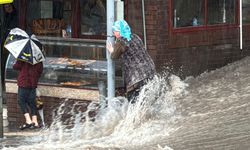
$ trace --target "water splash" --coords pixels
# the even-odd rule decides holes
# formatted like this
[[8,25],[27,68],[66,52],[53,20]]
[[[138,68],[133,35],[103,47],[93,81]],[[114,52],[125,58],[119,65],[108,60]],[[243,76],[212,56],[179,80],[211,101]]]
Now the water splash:
[[[250,119],[250,80],[249,76],[250,72],[250,57],[246,57],[245,59],[208,73],[204,73],[197,77],[189,77],[183,81],[178,77],[167,73],[162,76],[156,76],[153,80],[143,87],[136,104],[131,104],[123,97],[119,97],[109,100],[108,106],[100,111],[97,104],[91,103],[86,111],[81,111],[80,107],[81,103],[76,103],[71,105],[67,104],[61,105],[56,112],[51,127],[41,132],[39,136],[29,137],[25,138],[25,143],[30,140],[29,144],[17,147],[5,148],[3,149],[15,149],[20,150],[35,149],[39,150],[44,149],[85,149],[91,150],[116,149],[135,150],[139,149],[148,150],[167,150],[178,149],[193,150],[202,149],[206,150],[211,149],[217,150],[226,149],[249,149],[250,145]],[[63,118],[69,118],[64,121]]]
[[[153,80],[148,82],[142,89],[137,99],[137,103],[133,104],[129,103],[125,97],[118,97],[108,100],[108,106],[102,109],[99,109],[98,105],[94,103],[90,103],[87,110],[83,112],[81,111],[73,111],[80,104],[76,103],[71,106],[71,110],[66,112],[68,106],[67,101],[60,106],[55,113],[54,116],[53,122],[49,128],[42,131],[40,135],[36,138],[32,137],[31,143],[33,142],[32,146],[24,145],[15,149],[58,149],[62,148],[67,149],[79,148],[84,149],[113,148],[129,149],[149,145],[153,143],[157,143],[159,139],[169,135],[172,131],[176,130],[174,126],[175,122],[182,116],[176,112],[176,108],[174,100],[175,99],[185,93],[186,84],[180,80],[177,76],[171,75],[159,76],[158,74]],[[70,116],[67,120],[62,121],[66,113]],[[91,112],[97,112],[97,114],[90,116]],[[161,147],[160,149],[165,149]]]

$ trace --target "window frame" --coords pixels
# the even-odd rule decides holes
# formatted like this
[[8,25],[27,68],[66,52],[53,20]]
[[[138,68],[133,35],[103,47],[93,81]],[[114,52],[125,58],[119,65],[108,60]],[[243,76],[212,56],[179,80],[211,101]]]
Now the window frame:
[[235,23],[231,24],[227,23],[221,24],[209,25],[207,20],[208,18],[208,0],[202,0],[205,1],[204,6],[205,10],[204,8],[204,25],[196,26],[195,27],[191,26],[186,27],[174,28],[173,23],[174,15],[173,11],[174,7],[174,0],[169,0],[169,4],[168,2],[169,8],[168,13],[170,17],[169,17],[168,21],[169,29],[170,33],[177,33],[192,32],[208,30],[216,30],[232,28],[238,28],[239,26],[239,0],[236,0],[235,13]]
[[[95,39],[102,40],[106,39],[106,36],[102,35],[82,35],[80,29],[80,16],[81,18],[80,12],[81,14],[80,5],[80,0],[69,0],[71,1],[72,13],[71,21],[72,31],[72,38],[89,39]],[[25,29],[27,22],[26,23],[27,5],[28,4],[27,0],[20,0],[19,2],[20,4],[18,8],[19,14],[19,24],[20,28]]]

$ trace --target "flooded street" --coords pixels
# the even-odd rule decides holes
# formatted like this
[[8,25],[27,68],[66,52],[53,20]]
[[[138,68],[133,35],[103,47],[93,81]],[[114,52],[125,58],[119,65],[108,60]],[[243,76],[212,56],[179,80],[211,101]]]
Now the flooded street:
[[179,124],[180,128],[166,139],[164,139],[162,143],[166,143],[175,149],[209,149],[242,150],[246,150],[250,149],[250,71],[249,67],[250,59],[246,58],[241,61],[209,73],[205,73],[197,78],[188,80],[190,86],[188,87],[189,94],[185,97],[178,100],[183,119]]
[[[70,118],[73,125],[70,129],[60,121],[60,114],[65,113],[63,108],[66,106],[61,106],[58,111],[59,115],[55,116],[52,126],[48,129],[42,131],[37,135],[24,137],[15,140],[19,143],[11,147],[4,146],[8,144],[8,140],[4,140],[3,144],[5,150],[23,150],[64,149],[86,149],[90,150],[107,149],[126,149],[131,150],[135,149],[152,150],[250,150],[250,56],[244,59],[209,73],[204,73],[197,78],[189,77],[183,81],[173,75],[165,77],[165,76],[155,77],[155,79],[143,88],[137,103],[134,105],[128,104],[125,99],[121,97],[110,100],[109,106],[103,110],[99,112],[95,118],[88,117],[88,112],[83,113],[67,112],[73,114],[74,117]],[[89,111],[96,109],[94,105],[90,105]],[[82,118],[86,118],[85,123],[82,123]]]

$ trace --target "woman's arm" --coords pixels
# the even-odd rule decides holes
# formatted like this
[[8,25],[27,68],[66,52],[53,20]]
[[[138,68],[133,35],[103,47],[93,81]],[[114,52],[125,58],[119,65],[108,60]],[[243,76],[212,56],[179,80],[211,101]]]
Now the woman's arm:
[[119,58],[124,51],[125,51],[125,48],[124,43],[123,45],[121,41],[117,41],[114,46],[113,48],[112,43],[109,42],[107,45],[107,48],[111,54],[111,58],[115,59]]

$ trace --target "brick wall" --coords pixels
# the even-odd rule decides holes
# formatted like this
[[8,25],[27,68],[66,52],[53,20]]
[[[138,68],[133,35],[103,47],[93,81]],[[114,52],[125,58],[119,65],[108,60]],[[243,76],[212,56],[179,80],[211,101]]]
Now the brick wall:
[[142,13],[141,1],[139,0],[128,0],[130,1],[126,4],[125,8],[127,11],[125,12],[126,14],[125,18],[129,24],[131,28],[131,30],[132,32],[138,34],[142,39],[143,35],[143,30]]
[[[158,51],[166,50],[167,48],[168,35],[167,24],[167,1],[161,0],[163,1],[155,0],[145,0],[144,5],[145,3],[145,23],[146,25],[147,49],[149,53],[153,59],[158,69],[162,67],[162,62],[157,62],[158,56]],[[142,3],[143,2],[134,0],[135,1],[129,1],[127,8],[124,8],[129,11],[126,15],[126,19],[127,19],[133,31],[138,34],[141,35],[142,40],[143,38],[143,27],[142,25],[140,29],[136,28],[136,24],[142,23],[143,22],[142,11]],[[138,8],[137,11],[132,14],[130,10],[134,7]],[[134,19],[134,15],[138,15],[139,14],[141,16],[136,18],[138,19]]]
[[[168,34],[167,29],[167,14],[166,12],[167,2],[165,1],[145,0],[145,17],[147,44],[147,48],[151,56],[154,60],[156,60],[157,50],[160,49],[166,49],[167,45],[166,41],[167,41],[168,36],[166,35]],[[142,6],[142,2],[137,0],[132,0],[126,5],[125,12],[125,17],[131,27],[133,32],[137,34],[143,39],[144,39],[143,34],[143,27]]]
[[[65,106],[70,106],[63,108],[64,112],[61,114],[62,122],[67,122],[71,115],[69,112],[73,110],[75,113],[84,112],[87,110],[87,107],[90,102],[91,101],[75,100],[69,100],[65,101],[65,99],[56,98],[50,97],[41,97],[41,98],[44,103],[44,114],[45,124],[49,126],[51,124],[53,120],[53,116],[58,115],[57,112],[58,108],[60,107],[63,102],[65,102]],[[22,124],[25,122],[24,117],[19,108],[17,101],[17,94],[11,93],[7,93],[6,95],[7,99],[7,103],[9,127],[11,130],[15,130],[16,129]],[[94,111],[92,114],[89,115],[93,115]],[[40,118],[39,121],[41,122]]]
[[[197,76],[205,71],[209,71],[226,65],[229,63],[250,55],[249,48],[250,50],[250,27],[245,26],[243,30],[244,40],[243,44],[244,48],[243,50],[239,50],[239,31],[237,27],[231,28],[226,27],[214,30],[204,30],[189,32],[172,33],[169,24],[169,0],[145,0],[146,29],[147,41],[147,48],[156,65],[158,72],[167,70],[181,77],[191,76]],[[137,13],[133,14],[131,13],[127,13],[127,19],[133,29],[134,26],[134,32],[141,32],[133,25],[142,22],[142,15],[134,21],[133,16],[141,13],[141,8],[137,9]],[[137,8],[140,8],[139,5],[141,6],[141,1],[137,1],[128,2],[128,11],[129,5],[136,5]]]
[[145,1],[145,7],[146,23],[147,43],[147,48],[149,53],[155,61],[156,66],[158,69],[161,65],[156,60],[158,59],[157,56],[158,51],[162,49],[166,49],[167,45],[168,38],[167,25],[167,11],[166,6],[167,8],[167,2],[165,1],[159,1],[147,0],[149,1]]

